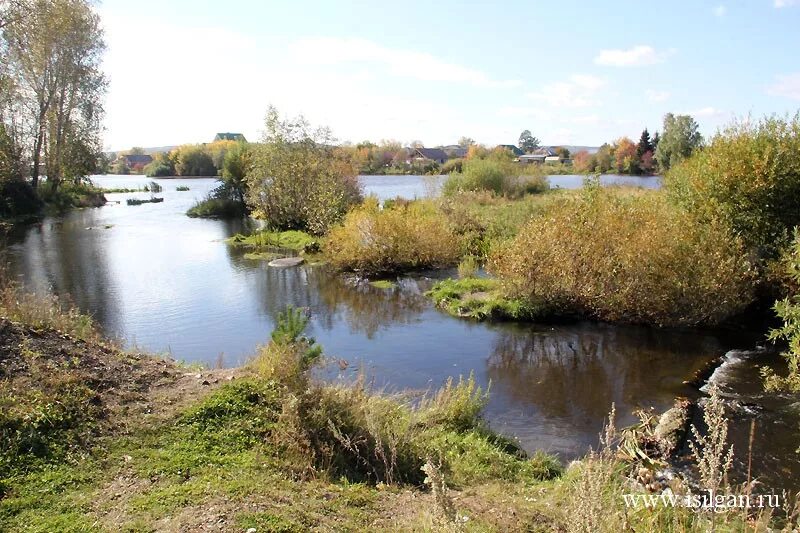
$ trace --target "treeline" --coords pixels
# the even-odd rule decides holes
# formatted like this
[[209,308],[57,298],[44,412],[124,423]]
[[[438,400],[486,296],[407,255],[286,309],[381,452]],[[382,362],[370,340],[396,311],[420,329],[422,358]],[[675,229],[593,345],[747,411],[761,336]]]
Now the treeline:
[[59,204],[100,200],[96,198],[81,199],[81,194],[92,192],[79,188],[83,178],[94,171],[101,151],[100,126],[103,113],[102,100],[107,83],[101,69],[102,55],[105,49],[100,21],[91,4],[84,0],[19,0],[0,3],[0,217],[9,218],[31,215],[41,208],[42,201]]
[[186,144],[167,152],[157,152],[152,155],[152,162],[145,164],[139,163],[129,164],[125,156],[132,156],[145,155],[144,149],[137,147],[121,153],[111,161],[106,161],[105,172],[122,175],[135,174],[143,174],[149,177],[168,177],[173,176],[194,177],[201,176],[208,177],[221,176],[225,158],[228,152],[246,141],[220,140],[211,143],[201,144]]
[[573,166],[575,173],[594,174],[613,173],[635,175],[649,175],[666,172],[671,166],[688,157],[703,145],[703,139],[699,132],[697,122],[690,115],[674,115],[670,113],[664,117],[663,134],[655,133],[652,137],[647,129],[643,131],[637,144],[628,137],[623,137],[610,144],[603,144],[596,153],[591,154],[587,151],[580,151],[573,155]]

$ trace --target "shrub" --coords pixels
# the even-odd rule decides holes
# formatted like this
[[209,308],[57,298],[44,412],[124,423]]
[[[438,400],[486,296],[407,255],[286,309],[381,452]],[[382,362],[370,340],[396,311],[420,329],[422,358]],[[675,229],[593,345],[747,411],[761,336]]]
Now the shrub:
[[549,188],[547,180],[543,175],[521,175],[521,169],[514,162],[497,158],[487,159],[469,159],[463,162],[463,171],[451,173],[443,185],[442,193],[446,196],[451,196],[459,192],[473,191],[489,191],[497,195],[502,195],[515,198],[528,194],[543,192]]
[[673,325],[714,324],[743,309],[752,299],[752,275],[749,262],[741,242],[723,221],[715,219],[700,222],[693,216],[669,203],[662,193],[654,192],[625,193],[600,187],[595,180],[581,194],[555,203],[541,216],[534,218],[511,243],[495,248],[490,261],[490,270],[501,277],[508,293],[565,312],[577,312],[606,320]]
[[243,204],[234,199],[223,196],[217,196],[214,191],[204,199],[199,201],[186,212],[187,216],[194,218],[215,218],[226,219],[242,217],[246,214],[244,208]]
[[788,348],[783,354],[788,366],[788,375],[784,377],[778,375],[768,367],[762,369],[766,389],[772,391],[787,390],[794,393],[800,392],[800,293],[797,289],[800,285],[800,229],[794,228],[794,242],[783,262],[785,266],[794,294],[776,302],[774,308],[777,315],[783,322],[782,326],[771,331],[769,336],[771,341],[784,341],[788,343]]
[[19,180],[11,180],[0,183],[0,218],[13,218],[33,216],[39,213],[42,207],[42,202],[31,185],[27,181]]
[[664,185],[670,196],[688,209],[707,219],[722,217],[743,237],[745,244],[756,248],[762,257],[776,257],[790,236],[791,229],[800,223],[800,114],[796,114],[791,120],[773,117],[754,122],[746,122],[734,124],[717,134],[706,148],[670,170],[665,176]]
[[266,122],[266,133],[262,143],[254,149],[253,163],[246,177],[248,202],[259,217],[263,217],[274,230],[296,229],[319,235],[326,233],[331,226],[340,221],[350,207],[361,200],[360,186],[352,162],[339,151],[332,147],[333,139],[327,129],[312,130],[307,121],[301,117],[293,121],[280,119],[276,110],[270,107]]
[[349,213],[342,224],[331,231],[325,247],[332,265],[339,270],[359,271],[368,274],[388,273],[418,269],[447,267],[457,264],[461,250],[459,240],[448,223],[448,219],[429,201],[417,201],[405,206],[380,210],[376,199],[368,199],[363,205]]
[[217,170],[210,155],[199,145],[188,145],[177,148],[175,168],[177,175],[182,176],[217,176]]
[[465,159],[461,158],[456,158],[446,161],[441,167],[441,174],[450,174],[454,172],[458,173],[462,172]]

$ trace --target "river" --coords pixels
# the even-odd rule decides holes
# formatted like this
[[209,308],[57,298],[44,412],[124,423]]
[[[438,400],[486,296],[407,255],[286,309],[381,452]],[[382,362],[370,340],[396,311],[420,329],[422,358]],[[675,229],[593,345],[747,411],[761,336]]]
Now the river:
[[[635,421],[632,411],[641,407],[668,408],[676,396],[700,397],[701,393],[684,382],[709,362],[735,349],[751,349],[764,338],[761,333],[699,330],[668,330],[585,322],[563,325],[525,325],[477,323],[457,319],[436,310],[422,294],[438,278],[453,272],[420,273],[400,278],[395,289],[379,289],[354,278],[331,274],[319,267],[272,269],[226,245],[222,240],[245,229],[244,223],[187,218],[184,211],[215,186],[212,179],[166,179],[157,181],[163,186],[164,203],[127,206],[125,200],[131,197],[148,198],[149,193],[109,194],[105,208],[79,210],[10,232],[5,248],[12,273],[31,290],[67,295],[83,310],[92,314],[105,331],[133,347],[215,367],[243,364],[259,344],[267,342],[277,314],[288,304],[306,307],[312,312],[309,334],[317,339],[331,362],[319,375],[330,380],[350,380],[362,369],[377,387],[391,390],[436,388],[449,376],[474,374],[479,383],[491,386],[491,398],[485,414],[492,428],[516,438],[525,449],[555,452],[565,460],[580,456],[593,446],[613,402],[623,425]],[[750,420],[758,420],[753,469],[771,486],[792,488],[800,478],[800,461],[794,451],[800,441],[800,405],[788,397],[763,395],[758,378],[758,365],[774,363],[774,355],[733,353],[715,376],[736,415],[731,432],[742,472]],[[366,192],[384,199],[396,196],[417,197],[434,192],[442,179],[412,176],[361,177]],[[150,181],[144,177],[94,177],[102,187],[138,187]],[[581,177],[555,176],[550,184],[565,187],[581,186]],[[658,178],[632,178],[644,186],[657,187]],[[190,191],[176,191],[177,186],[188,186]]]

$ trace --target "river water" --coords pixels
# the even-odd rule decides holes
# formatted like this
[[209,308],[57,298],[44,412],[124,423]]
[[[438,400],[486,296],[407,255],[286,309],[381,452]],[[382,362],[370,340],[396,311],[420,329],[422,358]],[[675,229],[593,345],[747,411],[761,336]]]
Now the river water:
[[[357,279],[331,274],[319,267],[272,269],[221,242],[246,228],[242,223],[187,218],[184,212],[215,186],[212,179],[163,179],[163,203],[126,206],[127,197],[147,198],[149,193],[109,194],[107,207],[77,211],[10,232],[5,248],[12,273],[31,290],[68,295],[80,308],[92,314],[106,332],[142,349],[212,366],[234,366],[244,363],[259,344],[266,343],[278,313],[288,304],[309,308],[311,315],[310,331],[332,362],[320,374],[329,380],[350,380],[362,370],[377,387],[391,390],[436,388],[450,376],[474,374],[479,383],[491,386],[491,398],[485,414],[492,428],[516,438],[526,450],[544,449],[568,459],[582,455],[593,445],[613,402],[623,424],[634,422],[632,411],[641,407],[668,408],[676,396],[700,397],[700,391],[684,382],[709,362],[735,349],[751,349],[764,338],[761,333],[696,330],[667,330],[586,322],[563,325],[485,324],[456,319],[436,310],[422,294],[437,279],[453,272],[420,273],[399,279],[395,289],[379,289]],[[775,363],[774,355],[733,353],[713,378],[723,389],[736,416],[731,431],[739,458],[744,462],[750,419],[758,420],[753,470],[771,486],[793,488],[800,475],[800,461],[794,452],[800,442],[800,405],[791,398],[762,395],[757,366]],[[420,197],[434,192],[442,179],[412,176],[361,177],[366,192],[381,197]],[[144,177],[94,177],[102,187],[139,187],[150,181]],[[564,187],[581,186],[581,177],[557,176],[550,183]],[[656,187],[658,178],[635,178],[641,186]],[[189,192],[175,191],[177,186],[189,186]]]

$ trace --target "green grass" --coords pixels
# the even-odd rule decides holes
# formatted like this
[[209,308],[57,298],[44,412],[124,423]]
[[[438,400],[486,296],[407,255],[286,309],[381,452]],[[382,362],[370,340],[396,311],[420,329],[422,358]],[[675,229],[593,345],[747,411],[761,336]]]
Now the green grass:
[[245,215],[245,209],[240,203],[231,199],[223,198],[211,197],[199,201],[186,212],[187,216],[194,218],[213,218],[228,219],[241,217]]
[[454,316],[479,320],[516,320],[520,321],[533,320],[543,317],[547,314],[544,308],[527,303],[522,300],[504,296],[499,281],[495,279],[470,277],[462,279],[448,279],[438,282],[426,294],[440,308]]
[[228,239],[228,243],[232,245],[244,247],[257,251],[264,251],[267,249],[280,248],[307,252],[318,251],[319,247],[319,241],[306,232],[294,230],[280,231],[273,231],[263,230],[247,236],[238,234]]
[[176,186],[176,191],[182,192],[189,191],[190,191],[190,187],[186,186],[178,186],[177,188]]

